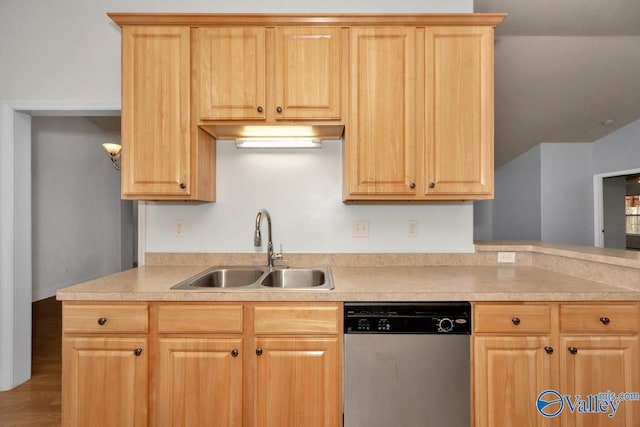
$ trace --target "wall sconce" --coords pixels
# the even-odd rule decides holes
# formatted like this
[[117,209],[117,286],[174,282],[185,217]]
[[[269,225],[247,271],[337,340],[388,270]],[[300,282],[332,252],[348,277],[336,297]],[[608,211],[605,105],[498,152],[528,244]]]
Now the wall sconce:
[[110,143],[104,143],[103,146],[105,150],[109,155],[112,162],[113,166],[116,170],[121,170],[120,164],[118,162],[121,156],[120,152],[122,148],[120,144]]

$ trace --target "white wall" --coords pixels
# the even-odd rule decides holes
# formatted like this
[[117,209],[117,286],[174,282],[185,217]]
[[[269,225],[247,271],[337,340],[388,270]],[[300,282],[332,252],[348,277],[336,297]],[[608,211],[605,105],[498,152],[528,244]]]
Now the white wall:
[[540,218],[541,240],[551,242],[571,243],[585,245],[593,245],[593,210],[592,143],[545,143],[541,147],[541,197]]
[[495,171],[495,197],[493,201],[493,239],[499,240],[508,239],[533,240],[541,240],[541,213],[540,209],[541,201],[541,149],[538,145]]
[[[113,168],[101,145],[104,141],[120,143],[120,131],[104,131],[84,117],[33,117],[32,122],[32,209],[33,299],[37,300],[54,295],[57,289],[121,270],[122,258],[121,203],[127,204],[132,212],[131,201],[120,202],[120,173]],[[128,223],[128,236],[124,236],[130,247],[133,240],[131,227]],[[133,251],[129,251],[129,264],[131,268]]]
[[[267,208],[272,215],[274,242],[276,249],[282,244],[285,252],[448,252],[473,251],[472,241],[473,227],[472,221],[473,207],[471,203],[380,205],[344,205],[341,198],[342,180],[342,143],[338,141],[324,141],[322,150],[285,150],[269,151],[239,150],[229,141],[219,141],[217,148],[217,203],[193,205],[156,203],[147,205],[147,251],[152,252],[253,252],[253,233],[256,214],[259,208]],[[369,238],[352,238],[352,220],[369,220]],[[412,239],[407,236],[407,220],[418,220],[418,236]],[[175,222],[179,219],[185,220],[185,237],[175,237]]]

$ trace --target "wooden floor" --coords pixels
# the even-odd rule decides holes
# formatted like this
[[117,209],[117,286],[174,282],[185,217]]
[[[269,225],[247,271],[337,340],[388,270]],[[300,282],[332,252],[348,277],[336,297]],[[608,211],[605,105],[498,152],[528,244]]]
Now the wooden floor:
[[33,323],[32,346],[32,378],[14,389],[4,392],[0,392],[0,426],[5,427],[37,427],[60,426],[61,420],[61,303],[53,297],[33,303],[32,319]]

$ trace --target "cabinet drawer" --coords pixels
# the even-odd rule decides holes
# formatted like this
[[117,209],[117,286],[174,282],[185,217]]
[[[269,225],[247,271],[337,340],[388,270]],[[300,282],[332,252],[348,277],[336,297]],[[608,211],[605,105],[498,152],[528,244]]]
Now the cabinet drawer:
[[69,304],[63,304],[63,329],[65,333],[148,333],[148,304],[142,304]]
[[316,304],[310,305],[273,305],[257,306],[253,307],[254,325],[254,334],[339,334],[340,307],[336,304],[332,304],[320,305]]
[[503,304],[479,304],[474,306],[474,332],[479,333],[505,333],[514,334],[549,333],[551,329],[551,307],[547,305]]
[[578,333],[582,332],[597,333],[624,333],[633,334],[638,333],[639,328],[640,310],[637,304],[600,304],[596,305],[582,304],[562,304],[560,307],[560,332],[565,333]]
[[172,304],[158,306],[158,329],[160,333],[243,333],[243,308],[242,304],[226,305],[202,304]]

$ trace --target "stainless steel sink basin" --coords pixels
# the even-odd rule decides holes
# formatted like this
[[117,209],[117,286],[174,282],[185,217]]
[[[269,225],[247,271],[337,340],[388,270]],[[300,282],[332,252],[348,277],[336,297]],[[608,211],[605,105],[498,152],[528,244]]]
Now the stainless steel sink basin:
[[263,269],[250,267],[214,267],[203,272],[173,287],[172,289],[207,288],[226,288],[245,287],[253,285],[264,275],[267,269]]
[[275,288],[285,288],[292,289],[313,288],[322,286],[327,283],[325,272],[319,269],[284,269],[274,270],[270,272],[262,279],[261,284],[263,286]]
[[329,267],[296,268],[278,267],[273,268],[263,267],[217,266],[208,269],[172,287],[172,289],[189,290],[212,288],[228,288],[257,290],[280,289],[303,290],[332,290],[334,286]]

